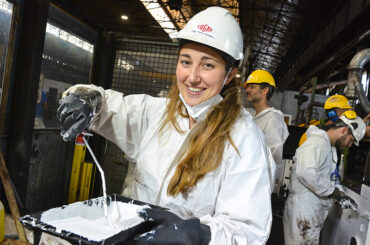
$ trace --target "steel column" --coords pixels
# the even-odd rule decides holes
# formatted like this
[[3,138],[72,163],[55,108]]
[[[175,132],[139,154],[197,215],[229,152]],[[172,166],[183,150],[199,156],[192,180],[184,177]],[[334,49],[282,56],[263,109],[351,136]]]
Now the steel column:
[[10,141],[8,145],[11,149],[9,152],[9,172],[22,201],[24,201],[26,197],[28,182],[28,178],[31,153],[35,111],[42,58],[49,4],[48,0],[26,0],[22,2],[23,8],[20,19],[20,29],[17,49],[17,60],[15,66],[13,105],[11,110],[10,121]]

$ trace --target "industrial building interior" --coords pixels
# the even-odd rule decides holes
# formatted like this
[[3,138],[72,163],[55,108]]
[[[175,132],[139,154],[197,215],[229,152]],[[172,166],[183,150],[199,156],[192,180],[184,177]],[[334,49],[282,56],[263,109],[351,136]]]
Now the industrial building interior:
[[[277,88],[269,104],[285,113],[290,135],[284,146],[285,178],[289,182],[289,168],[304,128],[297,125],[308,125],[311,120],[325,117],[323,104],[330,95],[341,94],[349,98],[357,114],[362,118],[368,114],[370,62],[357,69],[350,67],[350,62],[357,53],[370,48],[370,0],[179,0],[0,0],[0,148],[5,161],[21,216],[42,211],[102,195],[101,179],[92,157],[87,150],[80,175],[73,172],[78,146],[73,142],[64,142],[60,134],[60,127],[56,118],[56,113],[62,93],[73,84],[93,84],[128,94],[146,94],[165,98],[175,75],[178,51],[175,36],[195,14],[211,6],[221,6],[229,10],[240,24],[244,41],[244,60],[236,77],[242,86],[250,72],[264,68],[274,76]],[[352,146],[343,162],[343,184],[359,203],[362,214],[347,213],[340,216],[330,215],[322,233],[334,235],[323,235],[322,244],[370,244],[370,139],[362,139],[360,146]],[[89,140],[92,149],[104,169],[108,194],[127,195],[134,164],[128,161],[117,146],[95,133]],[[284,244],[281,207],[275,209],[272,232],[268,244]],[[362,93],[360,97],[349,82],[348,75],[355,70],[361,72]],[[37,115],[36,105],[40,102],[41,93],[48,98],[43,115]],[[0,194],[6,213],[11,212],[3,183]],[[85,186],[72,190],[72,181],[85,181]],[[251,106],[245,100],[245,92],[241,85],[240,90],[244,107]]]

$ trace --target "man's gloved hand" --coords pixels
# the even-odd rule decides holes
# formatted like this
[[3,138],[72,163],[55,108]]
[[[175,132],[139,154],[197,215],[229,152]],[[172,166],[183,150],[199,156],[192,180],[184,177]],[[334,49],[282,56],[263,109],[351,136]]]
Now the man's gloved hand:
[[204,245],[208,244],[211,238],[211,234],[209,226],[202,224],[200,224],[200,220],[197,218],[193,218],[186,220],[184,220],[172,213],[164,210],[158,209],[152,209],[148,208],[140,211],[139,214],[142,217],[147,221],[158,223],[158,225],[150,231],[140,235],[138,235],[134,238],[135,244],[146,245]]
[[334,191],[329,197],[334,199],[341,205],[342,209],[346,209],[350,208],[355,209],[357,208],[357,205],[355,201],[344,193],[344,192],[339,191],[339,190],[336,186],[334,190]]
[[83,89],[79,90],[78,89],[72,93],[67,94],[67,96],[59,101],[60,105],[57,111],[57,120],[61,123],[62,127],[61,134],[64,140],[67,141],[75,139],[77,135],[81,133],[89,124],[92,120],[95,114],[95,112],[99,107],[101,103],[101,94],[97,91],[87,91]]

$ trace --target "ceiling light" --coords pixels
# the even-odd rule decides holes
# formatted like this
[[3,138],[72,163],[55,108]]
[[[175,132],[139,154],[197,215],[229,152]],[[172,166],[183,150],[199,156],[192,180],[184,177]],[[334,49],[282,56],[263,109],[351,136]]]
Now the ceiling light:
[[10,14],[12,13],[12,4],[8,2],[5,0],[0,0],[0,11],[4,11]]
[[59,28],[48,23],[47,22],[46,29],[46,33],[48,33],[57,37],[76,46],[85,50],[91,53],[93,53],[94,47],[93,45],[83,40],[78,37],[63,30]]
[[124,20],[128,20],[128,16],[124,15],[121,15],[121,19]]
[[177,30],[173,23],[171,21],[169,17],[165,12],[159,3],[155,0],[147,1],[149,0],[140,0],[142,4],[143,4],[153,17],[159,24],[162,28],[168,34],[170,38],[173,38],[177,36]]

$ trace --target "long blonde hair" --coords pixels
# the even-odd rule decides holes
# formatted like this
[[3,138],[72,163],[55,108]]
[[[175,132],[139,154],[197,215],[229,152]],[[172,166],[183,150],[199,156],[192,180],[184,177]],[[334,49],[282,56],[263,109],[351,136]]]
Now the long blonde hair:
[[[241,114],[241,102],[236,81],[232,80],[228,85],[224,87],[221,93],[223,100],[212,108],[208,114],[204,123],[195,128],[190,141],[188,149],[182,153],[175,172],[170,181],[167,190],[168,194],[174,196],[180,193],[185,194],[195,186],[197,182],[208,173],[218,168],[222,160],[225,146],[228,140],[238,153],[238,150],[232,140],[230,134],[233,126]],[[160,129],[160,133],[166,125],[173,125],[178,132],[183,133],[185,132],[179,127],[176,116],[188,117],[186,110],[184,105],[179,97],[179,91],[176,81],[172,87],[168,95],[169,102],[166,109],[166,116]]]

